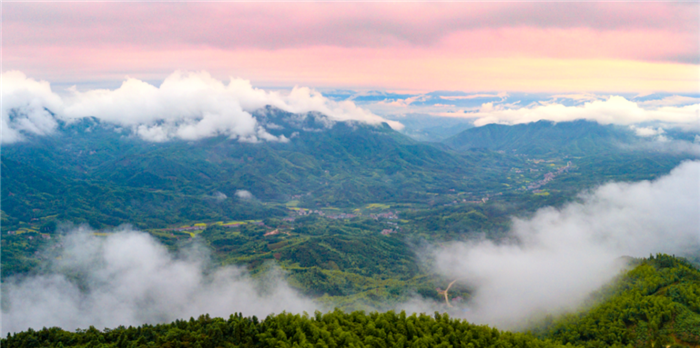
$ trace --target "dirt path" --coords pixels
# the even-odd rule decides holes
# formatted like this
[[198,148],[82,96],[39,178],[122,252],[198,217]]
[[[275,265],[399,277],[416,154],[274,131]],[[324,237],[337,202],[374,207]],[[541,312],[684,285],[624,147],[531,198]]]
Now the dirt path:
[[444,295],[446,304],[449,307],[453,307],[450,303],[448,295],[448,292],[451,287],[457,280],[458,279],[456,279],[452,281],[444,291],[442,290],[438,290],[438,294],[440,295]]

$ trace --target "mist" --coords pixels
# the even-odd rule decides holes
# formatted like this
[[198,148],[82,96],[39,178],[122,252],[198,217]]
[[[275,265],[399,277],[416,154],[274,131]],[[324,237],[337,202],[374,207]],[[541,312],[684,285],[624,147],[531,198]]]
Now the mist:
[[656,180],[631,183],[609,183],[579,196],[579,201],[560,208],[543,208],[527,219],[514,219],[509,238],[504,243],[485,240],[458,242],[432,250],[438,272],[475,289],[469,307],[457,314],[470,321],[495,325],[503,329],[521,329],[526,321],[544,313],[554,314],[577,309],[592,292],[610,281],[628,265],[624,256],[645,257],[657,253],[684,255],[700,253],[700,161],[683,162],[669,174]]
[[692,131],[700,130],[700,119],[698,115],[700,104],[696,103],[688,105],[669,105],[662,103],[653,104],[629,100],[622,96],[612,95],[603,100],[596,100],[588,101],[580,105],[568,106],[555,101],[535,103],[525,106],[517,104],[495,104],[491,102],[483,104],[479,107],[467,110],[432,113],[437,116],[459,117],[473,119],[474,125],[478,127],[493,123],[510,125],[534,122],[545,120],[556,122],[563,122],[584,119],[604,124],[631,125],[655,121]]
[[624,149],[641,150],[673,154],[681,154],[695,156],[700,156],[700,135],[696,134],[692,142],[687,140],[682,140],[669,138],[663,128],[657,128],[655,129],[651,127],[641,128],[631,127],[638,137],[648,138],[644,141],[629,145],[625,144],[620,144],[619,146]]
[[213,316],[227,317],[236,312],[263,317],[272,313],[313,311],[320,307],[288,286],[281,271],[273,268],[265,274],[254,279],[243,269],[231,266],[214,268],[205,248],[194,246],[173,254],[148,234],[127,228],[122,229],[103,237],[95,236],[91,230],[83,227],[73,231],[63,239],[57,255],[51,255],[54,260],[42,274],[21,278],[3,279],[2,334],[32,329],[57,326],[68,331],[92,325],[99,329],[150,323],[170,322],[176,319],[195,317],[207,313]]
[[[578,309],[593,292],[609,282],[628,266],[628,257],[645,257],[657,253],[688,255],[700,253],[700,160],[683,163],[666,175],[656,180],[631,183],[610,183],[581,194],[577,201],[560,208],[542,208],[529,218],[515,218],[508,238],[498,241],[482,239],[429,247],[436,272],[473,290],[472,296],[466,304],[448,308],[444,304],[416,296],[402,303],[387,303],[386,307],[409,312],[448,311],[471,322],[494,325],[500,329],[524,329],[531,319]],[[2,318],[2,334],[34,328],[57,326],[67,330],[92,326],[99,328],[157,323],[207,314],[224,317],[236,312],[263,317],[284,311],[297,313],[329,309],[295,291],[286,282],[282,271],[273,267],[263,275],[254,277],[240,267],[213,265],[206,248],[195,244],[174,254],[146,233],[125,228],[98,237],[88,228],[78,228],[61,240],[63,246],[45,254],[53,261],[37,275],[3,279]]]
[[2,143],[12,143],[24,140],[27,135],[47,135],[57,130],[58,120],[70,123],[85,117],[95,117],[101,120],[130,130],[135,135],[147,141],[162,142],[174,139],[195,140],[222,135],[245,142],[271,141],[286,142],[288,138],[272,136],[250,113],[268,105],[293,113],[302,114],[318,111],[333,121],[354,121],[377,125],[385,122],[397,129],[404,127],[399,122],[387,120],[355,105],[352,101],[336,102],[325,97],[319,92],[310,88],[297,86],[286,92],[265,90],[254,87],[249,80],[231,77],[226,81],[218,80],[205,71],[193,72],[174,71],[158,87],[136,78],[126,78],[118,88],[81,91],[74,87],[68,90],[68,95],[60,95],[53,91],[49,82],[35,80],[18,71],[11,71],[2,73]]

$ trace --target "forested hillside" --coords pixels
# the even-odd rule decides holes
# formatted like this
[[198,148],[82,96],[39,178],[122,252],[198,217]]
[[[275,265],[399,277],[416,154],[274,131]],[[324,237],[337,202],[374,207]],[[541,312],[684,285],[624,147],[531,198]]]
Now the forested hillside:
[[640,141],[630,129],[611,125],[601,125],[594,121],[579,120],[571,122],[554,122],[541,120],[537,122],[512,125],[490,124],[480,127],[469,128],[443,142],[457,150],[465,150],[473,148],[483,148],[520,154],[527,154],[535,156],[569,155],[574,156],[586,156],[594,154],[617,153],[621,144],[629,145]]
[[245,143],[222,136],[193,142],[175,140],[163,143],[148,143],[95,119],[84,119],[76,123],[66,124],[53,136],[32,137],[29,141],[3,146],[2,167],[3,231],[17,229],[20,223],[59,221],[87,222],[96,228],[129,223],[144,228],[196,220],[247,219],[283,215],[284,211],[259,203],[298,200],[308,206],[351,207],[372,202],[423,202],[431,199],[433,195],[450,191],[481,191],[500,187],[508,169],[521,160],[504,160],[500,154],[479,152],[459,156],[413,140],[386,127],[346,122],[332,122],[318,114],[296,115],[269,108],[255,114],[276,135],[286,135],[288,142]]
[[657,347],[661,346],[686,347],[700,347],[700,271],[685,260],[662,254],[635,262],[639,264],[615,282],[598,292],[591,301],[603,301],[593,304],[591,308],[580,313],[567,315],[552,324],[543,336],[562,342],[593,348],[604,347]]
[[462,133],[468,142],[463,144],[458,136],[446,142],[461,150],[458,154],[446,146],[420,143],[383,125],[375,126],[352,122],[334,122],[319,114],[293,114],[269,107],[253,114],[270,133],[289,141],[248,143],[222,136],[196,141],[173,140],[161,143],[147,142],[124,130],[90,117],[69,124],[63,123],[54,135],[31,137],[26,141],[2,146],[2,231],[50,231],[59,222],[86,223],[97,229],[128,223],[142,229],[157,228],[185,223],[282,217],[288,213],[285,204],[292,202],[299,207],[354,209],[370,203],[413,204],[412,208],[431,208],[452,202],[471,202],[508,195],[508,204],[520,204],[528,200],[529,190],[551,189],[541,194],[559,195],[561,202],[581,191],[608,181],[654,179],[693,155],[624,150],[612,144],[632,137],[629,132],[585,121],[556,123],[542,122],[513,126],[491,125],[470,129]]
[[487,326],[476,325],[436,312],[433,316],[390,312],[385,313],[345,312],[338,310],[324,314],[317,311],[313,316],[285,313],[271,315],[262,320],[233,313],[228,319],[212,318],[205,314],[196,319],[179,320],[169,324],[148,325],[99,330],[93,327],[71,332],[55,328],[35,329],[9,335],[1,341],[3,347],[135,347],[148,346],[171,347],[444,347],[656,347],[697,347],[700,343],[700,272],[686,261],[667,255],[658,255],[649,259],[633,261],[636,267],[596,294],[592,300],[596,304],[578,314],[569,314],[550,323],[536,334],[503,332]]
[[494,328],[474,325],[436,312],[434,316],[390,312],[384,313],[345,312],[335,311],[324,314],[318,312],[313,316],[282,313],[260,320],[255,317],[244,317],[240,314],[231,315],[227,320],[204,315],[196,319],[177,321],[171,324],[149,325],[100,331],[93,327],[73,333],[56,328],[18,333],[2,340],[2,347],[13,348],[42,346],[85,347],[138,347],[145,346],[174,347],[469,347],[564,347],[559,344],[540,340],[528,334],[502,332]]

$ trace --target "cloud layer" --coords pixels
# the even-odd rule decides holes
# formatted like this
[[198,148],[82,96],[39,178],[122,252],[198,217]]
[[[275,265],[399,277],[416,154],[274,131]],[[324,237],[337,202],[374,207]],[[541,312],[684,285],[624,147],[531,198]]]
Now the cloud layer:
[[250,112],[269,105],[294,113],[320,112],[335,121],[357,121],[372,124],[387,122],[393,127],[400,128],[400,123],[386,120],[358,107],[350,101],[335,102],[324,97],[317,91],[304,87],[295,87],[288,94],[254,88],[248,80],[232,78],[226,83],[216,79],[206,72],[176,72],[167,77],[159,87],[134,78],[128,78],[115,90],[99,89],[82,92],[72,87],[69,96],[62,98],[52,91],[48,82],[34,80],[17,71],[3,73],[3,97],[4,103],[2,113],[3,130],[2,143],[11,143],[23,139],[22,133],[44,135],[56,130],[57,122],[47,109],[64,121],[70,122],[83,117],[93,116],[103,121],[128,128],[145,140],[160,142],[175,139],[193,140],[220,135],[226,135],[243,141],[256,142],[261,140],[274,141],[288,141],[283,137],[274,137],[260,126]]
[[59,110],[63,104],[61,98],[52,91],[48,82],[35,80],[27,77],[22,73],[13,71],[2,74],[2,109],[1,130],[1,143],[11,143],[25,139],[22,133],[45,135],[54,131],[57,126],[56,119],[45,109]]
[[6,69],[14,69],[58,83],[112,84],[128,72],[144,80],[161,80],[175,69],[199,70],[204,68],[216,76],[244,75],[257,85],[280,86],[306,85],[315,87],[426,90],[495,90],[552,92],[576,91],[637,92],[652,91],[697,92],[700,43],[698,3],[538,3],[416,2],[345,3],[339,2],[269,3],[218,2],[212,3],[152,3],[67,2],[43,4],[16,2],[3,6],[3,64]]
[[436,115],[468,118],[473,119],[476,126],[480,126],[493,123],[512,124],[535,122],[541,120],[548,120],[557,122],[570,121],[580,119],[592,120],[602,124],[617,124],[628,125],[645,122],[656,121],[695,130],[700,130],[700,103],[680,106],[654,106],[645,108],[639,103],[627,99],[621,96],[611,96],[606,99],[586,102],[582,105],[567,106],[556,102],[542,103],[524,107],[497,105],[488,102],[473,110],[466,110],[455,112],[445,112]]
[[581,201],[569,204],[561,209],[549,208],[541,209],[531,219],[515,219],[509,241],[499,243],[486,240],[458,243],[434,251],[439,272],[473,286],[476,290],[468,311],[460,313],[469,320],[497,325],[503,328],[516,327],[526,319],[543,312],[553,313],[574,309],[593,291],[612,279],[625,266],[621,256],[645,257],[654,253],[684,255],[700,253],[700,161],[682,163],[668,175],[652,182],[612,183],[604,185],[589,193],[581,195]]
[[[4,43],[10,46],[52,44],[60,43],[74,48],[89,45],[106,46],[124,44],[140,47],[206,46],[221,49],[252,48],[270,50],[316,46],[333,46],[353,48],[374,47],[432,47],[444,42],[452,48],[464,48],[464,42],[468,42],[470,55],[492,55],[505,51],[526,55],[567,56],[571,48],[576,47],[577,55],[610,56],[629,58],[682,60],[698,53],[697,29],[699,22],[695,4],[646,3],[633,5],[625,3],[525,3],[511,4],[489,3],[284,3],[273,5],[265,3],[185,3],[181,4],[135,3],[118,5],[100,2],[65,4],[8,4],[4,24],[9,32],[24,32],[22,36],[8,36]],[[460,43],[449,41],[457,38],[468,39]],[[553,49],[555,43],[564,44],[557,50]],[[114,30],[116,26],[122,26],[122,30]]]
[[278,272],[272,271],[262,278],[254,280],[243,270],[235,267],[211,268],[203,250],[192,249],[181,255],[173,255],[163,246],[144,233],[126,229],[102,238],[94,236],[90,230],[79,229],[63,241],[64,246],[48,274],[20,279],[3,279],[3,286],[2,333],[22,331],[30,327],[35,328],[58,326],[66,330],[94,326],[98,328],[168,322],[180,318],[196,317],[205,313],[215,316],[226,317],[236,312],[263,317],[271,313],[312,311],[319,307],[311,301],[300,296],[285,283]]

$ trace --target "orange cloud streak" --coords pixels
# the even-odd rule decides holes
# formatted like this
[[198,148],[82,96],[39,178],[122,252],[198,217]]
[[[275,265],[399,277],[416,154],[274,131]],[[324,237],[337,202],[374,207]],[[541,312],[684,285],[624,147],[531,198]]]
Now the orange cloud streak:
[[504,91],[553,92],[650,92],[654,91],[677,92],[695,92],[699,91],[700,69],[699,65],[664,62],[637,61],[618,59],[571,59],[540,57],[462,57],[458,54],[435,54],[422,49],[407,49],[402,51],[366,48],[313,47],[277,50],[247,49],[231,51],[204,48],[195,50],[189,48],[151,51],[140,49],[83,49],[79,50],[55,47],[46,49],[44,54],[56,58],[51,60],[31,55],[28,48],[5,53],[5,65],[24,71],[30,76],[51,81],[70,81],[80,83],[83,76],[93,80],[120,80],[126,75],[148,80],[161,80],[175,70],[206,70],[222,79],[231,76],[249,79],[259,86],[305,85],[317,87],[380,88],[420,91],[443,89],[470,91],[496,90]]

